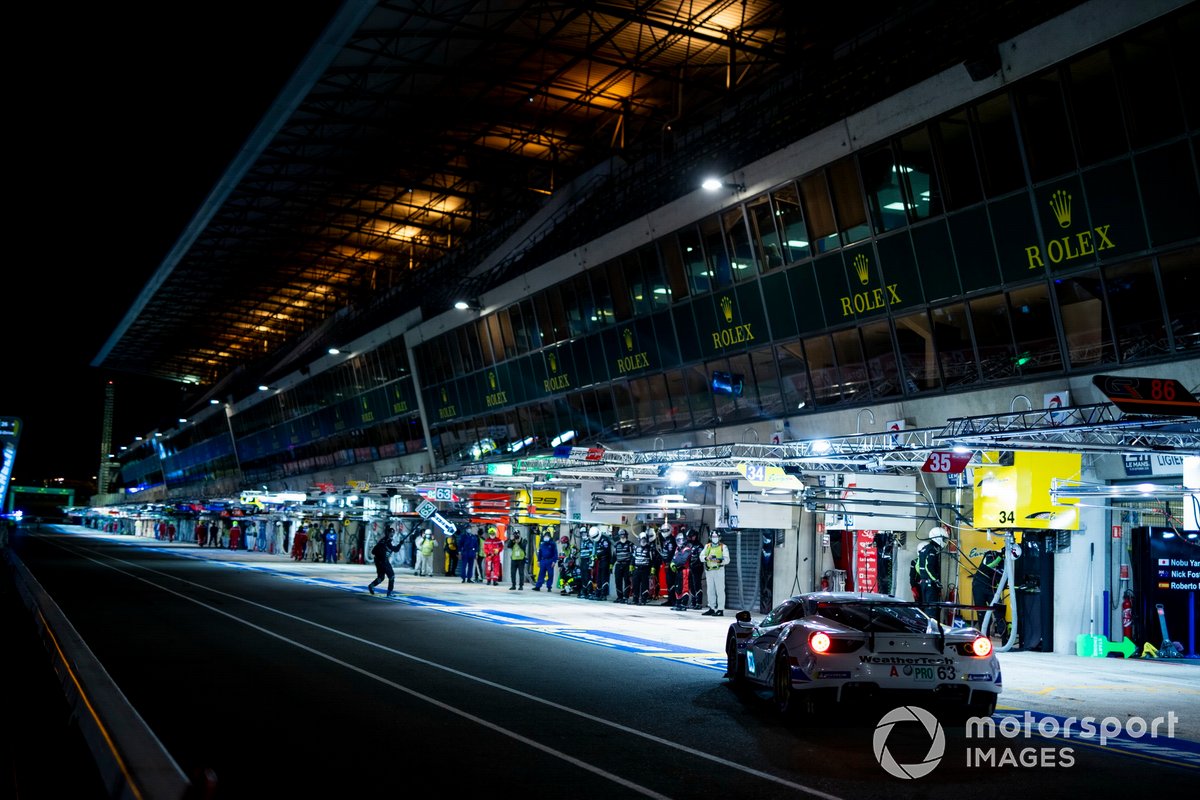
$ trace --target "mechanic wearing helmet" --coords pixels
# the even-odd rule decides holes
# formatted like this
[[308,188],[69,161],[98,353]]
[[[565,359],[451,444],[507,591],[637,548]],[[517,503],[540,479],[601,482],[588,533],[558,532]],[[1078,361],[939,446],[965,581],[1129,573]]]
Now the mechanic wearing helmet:
[[622,528],[619,532],[617,542],[613,545],[614,567],[614,578],[616,597],[614,602],[623,604],[630,600],[630,586],[634,545],[629,541],[628,532]]
[[607,600],[609,593],[612,558],[612,541],[603,527],[596,526],[591,529],[590,533],[595,544],[595,551],[593,557],[591,582],[593,589],[591,599],[596,600]]
[[670,526],[664,523],[661,533],[660,541],[657,550],[659,561],[661,565],[661,573],[666,583],[666,601],[660,605],[674,607],[677,603],[677,573],[672,567],[677,548],[677,537],[672,535]]
[[488,585],[497,586],[501,578],[502,556],[504,545],[503,541],[498,538],[498,530],[493,526],[487,526],[487,536],[483,544],[483,552],[485,560],[485,574]]
[[553,588],[555,563],[558,557],[558,552],[550,527],[543,528],[542,538],[537,551],[538,574],[537,581],[532,591],[540,591],[544,583],[548,593]]
[[694,528],[688,531],[687,538],[690,549],[690,554],[685,577],[686,592],[685,599],[689,600],[692,609],[698,610],[702,607],[701,594],[701,584],[704,567],[701,557],[702,551],[699,531]]
[[599,528],[595,526],[591,528],[581,527],[579,531],[579,547],[576,572],[580,592],[578,596],[582,599],[591,599],[594,591],[592,579],[592,569],[599,537]]
[[722,616],[726,598],[725,591],[725,568],[730,561],[730,554],[727,546],[721,542],[721,538],[719,532],[713,531],[710,535],[710,542],[703,548],[702,557],[705,570],[705,592],[708,608],[703,615],[710,616]]
[[453,576],[458,573],[459,557],[458,553],[457,534],[452,533],[446,536],[444,543],[444,572],[445,576]]
[[937,603],[941,601],[941,592],[942,588],[940,555],[948,538],[945,528],[936,527],[930,532],[929,539],[918,551],[915,570],[918,584],[919,603]]
[[579,590],[579,582],[577,574],[578,548],[571,545],[569,534],[564,534],[560,537],[559,550],[559,583],[561,587],[560,595],[566,596]]
[[644,531],[639,535],[637,544],[632,549],[633,578],[629,601],[637,605],[644,605],[652,595],[650,583],[651,575],[657,560],[657,551],[648,533]]
[[416,545],[416,564],[414,576],[433,576],[433,554],[436,544],[431,529],[425,528]]
[[667,598],[674,598],[673,611],[687,611],[688,589],[685,583],[685,576],[691,556],[692,550],[691,543],[683,532],[677,534],[674,541],[675,550],[670,562],[671,582]]

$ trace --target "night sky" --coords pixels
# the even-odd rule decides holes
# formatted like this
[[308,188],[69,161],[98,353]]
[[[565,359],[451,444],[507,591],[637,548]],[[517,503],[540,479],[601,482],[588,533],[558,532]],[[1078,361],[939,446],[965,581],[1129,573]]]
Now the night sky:
[[16,175],[16,219],[9,218],[5,300],[9,364],[0,387],[0,416],[18,416],[25,422],[12,482],[36,486],[53,477],[90,482],[100,462],[104,385],[115,382],[114,447],[179,417],[182,392],[174,385],[119,373],[111,374],[89,366],[230,162],[340,5],[332,0],[295,3],[210,0],[192,5],[117,4],[41,5],[22,21],[23,68],[11,76],[20,98],[9,107],[10,175]]

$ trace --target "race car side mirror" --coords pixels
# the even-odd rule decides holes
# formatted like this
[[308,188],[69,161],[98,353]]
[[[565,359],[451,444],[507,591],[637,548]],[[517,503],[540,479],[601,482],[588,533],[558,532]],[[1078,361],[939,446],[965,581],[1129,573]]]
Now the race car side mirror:
[[751,615],[749,611],[745,610],[741,610],[734,616],[738,623],[747,624],[751,622]]

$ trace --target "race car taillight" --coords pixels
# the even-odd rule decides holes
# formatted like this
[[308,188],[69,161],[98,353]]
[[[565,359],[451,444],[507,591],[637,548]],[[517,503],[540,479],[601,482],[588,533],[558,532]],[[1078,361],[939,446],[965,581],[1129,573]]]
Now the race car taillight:
[[809,644],[810,648],[814,653],[821,654],[828,652],[831,646],[831,640],[829,636],[822,632],[815,632],[809,636]]
[[971,643],[971,650],[972,654],[978,657],[987,657],[993,652],[993,645],[990,639],[984,636],[980,636]]

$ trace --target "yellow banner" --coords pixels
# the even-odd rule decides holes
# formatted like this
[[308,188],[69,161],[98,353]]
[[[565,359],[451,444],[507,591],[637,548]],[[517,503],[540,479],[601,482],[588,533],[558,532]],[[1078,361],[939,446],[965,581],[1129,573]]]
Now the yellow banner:
[[[561,516],[563,512],[561,491],[541,490],[528,491],[523,489],[517,495],[518,508],[528,511],[532,507],[534,513],[540,516]],[[546,520],[538,519],[528,516],[517,516],[517,523],[527,525],[541,525],[546,524]]]
[[[974,527],[978,529],[995,529],[1078,530],[1080,522],[1075,500],[1065,501],[1058,505],[1052,504],[1050,494],[1051,480],[1080,480],[1083,459],[1079,453],[1061,453],[1018,451],[1013,454],[1012,466],[979,466],[974,471]],[[995,454],[989,454],[985,461],[997,461]]]

